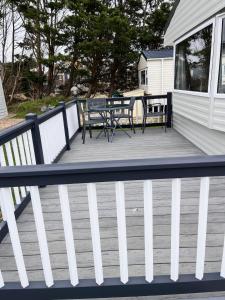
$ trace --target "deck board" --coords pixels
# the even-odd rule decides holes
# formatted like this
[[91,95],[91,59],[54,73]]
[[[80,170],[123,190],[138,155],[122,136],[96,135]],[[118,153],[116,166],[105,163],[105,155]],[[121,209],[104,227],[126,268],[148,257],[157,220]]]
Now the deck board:
[[[112,143],[108,143],[103,136],[97,140],[95,131],[92,140],[88,136],[85,146],[81,141],[81,134],[76,138],[69,151],[64,154],[59,163],[107,160],[133,159],[144,158],[204,155],[201,151],[174,130],[170,129],[166,134],[161,128],[146,129],[145,135],[139,130],[130,138],[118,131]],[[154,262],[154,275],[169,274],[170,268],[170,235],[171,213],[171,180],[154,180],[153,184]],[[139,181],[125,182],[126,212],[129,272],[129,276],[144,275],[144,253],[143,182]],[[195,269],[197,230],[199,194],[199,178],[182,179],[181,210],[180,248],[180,273],[194,273]],[[110,277],[119,276],[119,267],[117,230],[116,223],[115,190],[114,183],[97,183],[97,192],[100,230],[104,271],[104,277]],[[74,238],[76,249],[79,278],[92,278],[94,274],[90,227],[86,184],[69,185],[69,192]],[[68,279],[69,277],[59,198],[56,185],[40,189],[45,223],[54,278],[59,279]],[[210,191],[205,271],[210,272],[219,271],[221,260],[225,228],[225,178],[212,178],[210,185]],[[30,280],[43,280],[43,274],[38,246],[33,214],[31,204],[29,204],[17,222],[28,274]],[[0,246],[0,265],[5,281],[18,281],[18,277],[9,236],[6,237]],[[176,297],[154,297],[150,299],[182,299],[181,295]]]

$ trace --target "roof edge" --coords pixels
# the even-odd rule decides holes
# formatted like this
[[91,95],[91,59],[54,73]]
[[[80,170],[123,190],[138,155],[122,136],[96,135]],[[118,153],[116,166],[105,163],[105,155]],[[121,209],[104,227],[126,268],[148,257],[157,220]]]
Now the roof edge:
[[168,28],[173,17],[178,6],[180,2],[180,0],[176,0],[174,3],[173,7],[169,15],[169,17],[166,23],[164,30],[164,34],[165,34]]

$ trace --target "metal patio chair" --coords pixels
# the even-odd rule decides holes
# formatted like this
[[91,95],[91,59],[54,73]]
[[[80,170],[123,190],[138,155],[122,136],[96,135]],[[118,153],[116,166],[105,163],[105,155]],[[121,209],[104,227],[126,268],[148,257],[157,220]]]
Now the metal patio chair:
[[125,109],[121,109],[119,113],[115,113],[114,118],[116,118],[119,123],[120,118],[121,119],[128,119],[131,130],[135,133],[134,120],[133,115],[134,109],[134,105],[136,100],[135,97],[131,97],[129,101],[129,107]]
[[84,107],[80,101],[77,102],[79,113],[80,114],[83,126],[82,133],[82,137],[83,145],[85,142],[86,132],[87,128],[89,130],[90,138],[92,138],[92,127],[95,125],[99,124],[103,124],[104,126],[105,120],[105,119],[101,117],[97,118],[97,117],[92,119],[91,117],[90,119],[90,114],[88,109],[86,110],[85,111]]
[[143,112],[143,118],[142,129],[142,133],[144,133],[146,125],[147,118],[161,117],[163,118],[164,116],[165,120],[165,124],[164,125],[165,131],[166,133],[167,118],[166,105],[165,105],[161,103],[155,103],[149,104],[147,103],[147,99],[142,98]]

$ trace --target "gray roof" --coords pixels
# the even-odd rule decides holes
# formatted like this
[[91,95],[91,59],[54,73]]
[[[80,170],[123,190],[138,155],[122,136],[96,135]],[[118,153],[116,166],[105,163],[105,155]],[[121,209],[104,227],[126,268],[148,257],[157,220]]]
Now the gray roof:
[[146,59],[150,59],[163,58],[167,58],[171,57],[172,59],[173,55],[173,48],[168,48],[164,49],[156,50],[142,51],[142,53],[145,58]]

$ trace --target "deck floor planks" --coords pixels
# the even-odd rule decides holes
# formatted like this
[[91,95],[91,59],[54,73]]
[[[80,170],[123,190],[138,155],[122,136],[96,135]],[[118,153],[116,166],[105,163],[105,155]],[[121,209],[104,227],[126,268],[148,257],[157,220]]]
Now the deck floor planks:
[[[113,143],[108,143],[105,138],[95,139],[96,131],[92,139],[87,138],[86,144],[82,145],[80,134],[72,144],[71,150],[65,153],[59,163],[106,160],[135,159],[144,158],[204,155],[201,151],[174,130],[170,130],[166,133],[160,128],[146,129],[145,135],[139,129],[130,139],[121,132],[116,133]],[[153,180],[154,246],[154,275],[169,274],[170,268],[170,235],[171,213],[171,180]],[[143,182],[139,181],[125,182],[126,212],[129,272],[129,276],[144,275],[144,240],[143,235],[144,231],[143,206]],[[81,278],[93,278],[94,272],[86,184],[69,185],[69,194],[74,235],[77,253],[78,272]],[[197,230],[199,191],[199,178],[182,180],[180,246],[180,273],[193,273],[195,269]],[[97,192],[104,272],[105,277],[119,276],[118,244],[116,222],[115,191],[114,183],[97,183]],[[57,186],[50,186],[40,190],[43,210],[51,260],[55,279],[69,279],[61,214]],[[209,213],[208,220],[206,259],[205,272],[219,271],[220,267],[225,228],[225,178],[212,178],[210,186]],[[43,280],[43,274],[38,246],[32,209],[31,204],[29,204],[17,222],[25,260],[30,280]],[[5,281],[18,281],[18,277],[9,236],[7,236],[0,246],[0,264]]]

